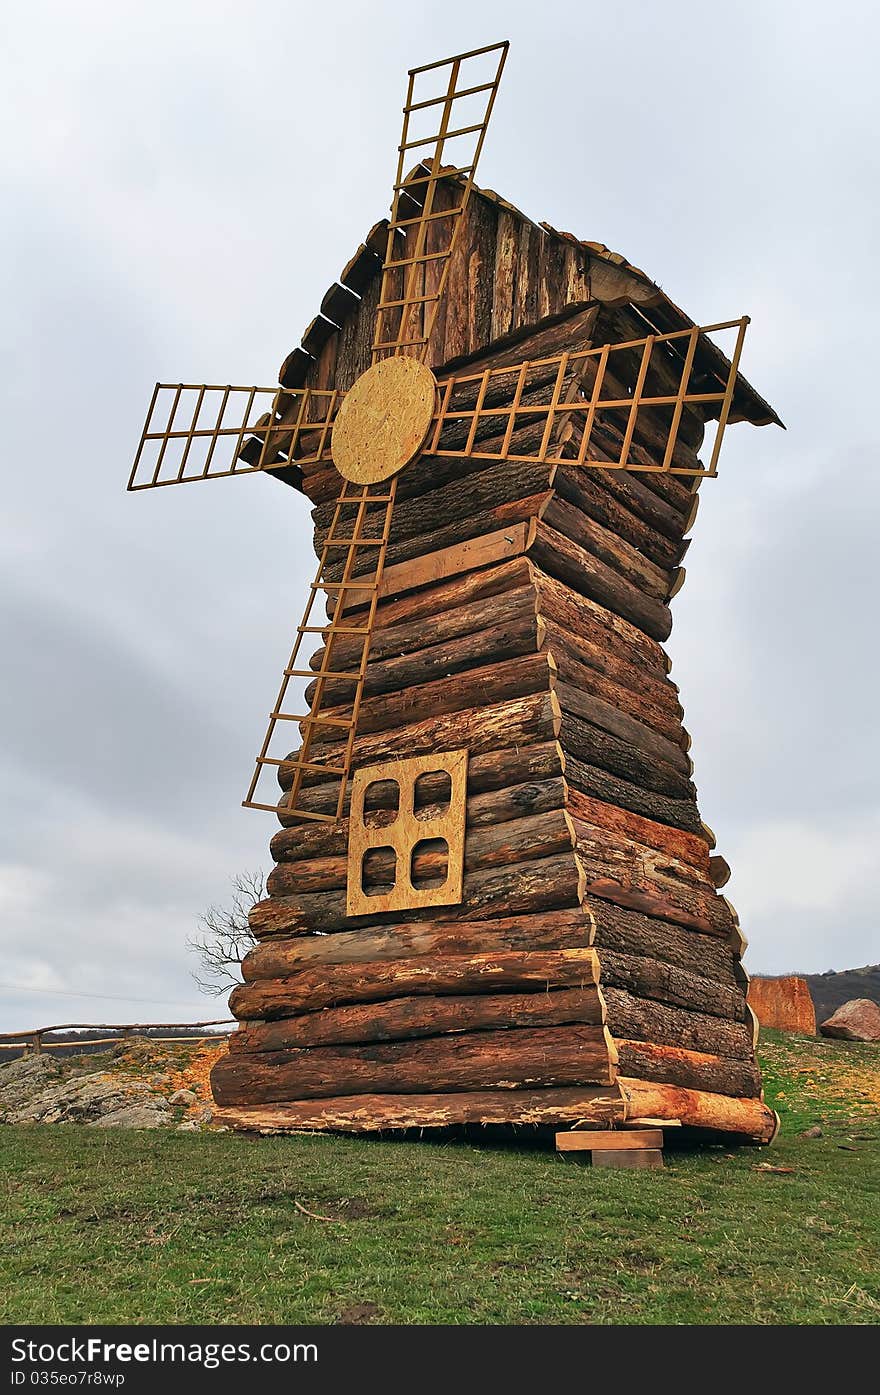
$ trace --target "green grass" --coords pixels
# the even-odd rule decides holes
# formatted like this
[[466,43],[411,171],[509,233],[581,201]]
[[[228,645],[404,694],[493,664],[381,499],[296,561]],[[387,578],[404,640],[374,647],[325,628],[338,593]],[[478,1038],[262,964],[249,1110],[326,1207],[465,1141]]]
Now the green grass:
[[[5,1204],[0,1255],[0,1319],[6,1323],[214,1322],[615,1323],[875,1324],[880,1318],[880,1127],[876,1106],[838,1098],[836,1081],[854,1067],[876,1072],[880,1050],[767,1035],[762,1039],[771,1105],[778,1096],[784,1131],[773,1148],[670,1153],[664,1172],[592,1171],[535,1149],[303,1136],[255,1140],[226,1133],[126,1132],[66,1126],[0,1129]],[[798,1132],[819,1121],[823,1137],[803,1140]],[[795,1169],[790,1175],[755,1170],[764,1163]],[[335,1223],[309,1218],[295,1203],[336,1219]]]

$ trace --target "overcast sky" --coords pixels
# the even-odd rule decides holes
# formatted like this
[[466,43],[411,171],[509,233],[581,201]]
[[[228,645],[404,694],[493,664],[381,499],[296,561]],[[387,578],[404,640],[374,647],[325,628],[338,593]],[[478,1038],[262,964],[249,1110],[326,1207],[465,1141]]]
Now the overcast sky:
[[207,904],[224,900],[235,872],[267,865],[271,818],[239,807],[313,567],[306,499],[260,477],[127,495],[124,486],[154,380],[269,383],[368,227],[388,210],[406,68],[508,36],[513,44],[478,176],[531,215],[625,253],[701,323],[751,314],[743,369],[789,427],[730,429],[717,481],[706,483],[670,644],[692,740],[701,808],[734,872],[727,891],[741,913],[751,972],[843,968],[880,960],[876,896],[880,818],[875,710],[878,673],[875,578],[878,526],[876,371],[878,172],[876,56],[880,25],[870,3],[579,3],[309,4],[28,0],[2,19],[1,99],[4,506],[0,520],[0,781],[2,785],[0,1026],[225,1015],[192,986],[184,940]]

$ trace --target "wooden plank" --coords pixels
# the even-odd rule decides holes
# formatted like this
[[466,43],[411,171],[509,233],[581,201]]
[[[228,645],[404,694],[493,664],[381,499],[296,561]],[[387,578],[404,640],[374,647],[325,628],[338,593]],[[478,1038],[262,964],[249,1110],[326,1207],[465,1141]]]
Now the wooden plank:
[[619,1131],[588,1129],[577,1129],[557,1133],[555,1140],[557,1152],[581,1152],[599,1149],[606,1151],[645,1149],[663,1149],[663,1136],[662,1129],[658,1127]]
[[291,389],[302,387],[310,370],[314,367],[314,359],[300,346],[296,346],[286,358],[279,371],[279,383],[284,387]]
[[365,244],[361,244],[339,276],[339,281],[358,296],[362,296],[365,289],[380,271],[382,266],[382,258],[377,256]]
[[505,209],[499,211],[496,251],[493,301],[491,328],[493,340],[503,337],[515,328],[513,320],[514,279],[517,245],[517,220]]
[[676,1119],[628,1118],[621,1127],[626,1128],[632,1128],[655,1127],[663,1129],[673,1127],[681,1127],[681,1121]]
[[469,205],[468,211],[475,219],[473,235],[468,239],[468,254],[467,269],[469,316],[469,333],[468,352],[479,352],[492,338],[491,330],[498,213],[497,206],[482,199],[474,199]]
[[336,325],[342,325],[347,318],[361,307],[359,297],[346,287],[338,283],[334,283],[327,291],[320,305],[320,314]]
[[[513,524],[491,533],[385,568],[379,590],[380,599],[397,596],[435,584],[443,580],[504,561],[527,552],[533,540],[536,526],[535,519]],[[343,609],[348,610],[355,609],[358,603],[354,598]]]
[[655,1169],[664,1167],[662,1150],[657,1149],[623,1150],[593,1149],[591,1157],[593,1167],[603,1167],[637,1169]]
[[303,334],[302,345],[305,350],[314,357],[318,356],[326,343],[335,332],[337,327],[319,313],[309,324]]

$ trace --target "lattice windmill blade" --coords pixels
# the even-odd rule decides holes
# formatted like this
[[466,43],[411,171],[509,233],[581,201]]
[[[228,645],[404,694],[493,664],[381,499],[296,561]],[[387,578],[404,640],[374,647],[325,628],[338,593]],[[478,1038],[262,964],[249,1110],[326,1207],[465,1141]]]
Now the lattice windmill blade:
[[[334,419],[329,453],[344,482],[309,597],[245,800],[245,807],[276,810],[307,819],[336,820],[342,815],[352,761],[370,646],[400,472],[419,455],[436,416],[438,386],[431,370],[425,365],[433,323],[445,292],[450,258],[468,199],[508,49],[506,41],[410,70],[379,301],[376,312],[371,368],[354,384]],[[304,808],[300,797],[306,783],[328,773],[338,786],[333,813]],[[255,798],[265,768],[289,767],[292,785],[279,806]],[[290,761],[269,754],[279,722],[297,722],[302,744]],[[306,635],[323,635],[324,646],[318,671],[297,666]],[[462,181],[459,200],[447,209],[434,208],[439,181],[452,176]],[[333,666],[337,638],[357,636],[356,661],[344,670]],[[308,711],[287,707],[291,681],[313,680]],[[462,102],[483,98],[477,119],[456,127],[455,114]],[[332,618],[322,627],[310,623],[316,596],[327,595]],[[416,112],[437,114],[428,135],[412,137],[412,121]],[[328,733],[339,736],[334,758],[316,759],[314,749]],[[470,142],[452,170],[443,166],[444,151],[451,142]],[[492,65],[486,81],[468,82],[469,65],[481,59]],[[357,624],[345,613],[350,594],[367,603]],[[419,79],[441,84],[442,93],[416,99]],[[405,163],[414,150],[422,151],[419,166],[404,178]],[[339,707],[339,684],[353,689],[345,707]]]
[[[423,450],[429,456],[601,468],[714,478],[725,429],[730,415],[748,317],[736,320],[590,348],[543,359],[456,375],[441,383],[441,399]],[[724,378],[694,381],[695,355],[701,335],[735,329],[737,338]],[[708,464],[703,466],[690,451],[679,450],[679,433],[683,412],[689,406],[712,412],[718,423]],[[638,443],[644,418],[651,414],[655,448],[658,430],[663,432],[663,456],[660,463]]]
[[279,471],[290,465],[329,458],[330,429],[344,393],[311,389],[292,390],[276,387],[156,383],[151,399],[128,484],[129,491],[265,471]]
[[[397,484],[393,479],[382,493],[372,493],[366,485],[359,490],[346,481],[338,499],[291,655],[282,675],[282,681],[243,806],[250,808],[294,813],[305,819],[334,822],[342,816],[372,631]],[[331,781],[338,784],[331,812],[306,810],[300,807],[300,794],[307,776],[329,775]],[[291,767],[292,783],[282,802],[267,803],[256,798],[260,780],[266,768]],[[289,760],[269,754],[278,723],[298,723],[301,733],[301,749]],[[333,670],[333,651],[337,637],[354,638],[359,652],[356,664],[344,670]],[[344,744],[338,759],[313,757],[316,734],[322,731],[339,732]],[[288,705],[291,680],[313,680],[315,687],[308,710],[299,711]],[[306,637],[323,635],[324,648],[319,669],[297,667]],[[350,707],[345,714],[328,707],[325,697],[328,682],[351,688]],[[353,573],[359,549],[374,549],[376,569],[367,577]],[[331,619],[321,625],[313,622],[314,603],[321,594],[333,598]],[[345,618],[346,602],[351,594],[366,598],[367,615]],[[380,510],[380,537],[367,537],[366,526],[375,507]],[[342,556],[339,580],[331,580],[327,573],[340,567],[339,552]]]
[[[425,358],[436,314],[445,292],[450,259],[468,200],[509,48],[506,41],[410,70],[383,272],[372,353],[374,364],[391,355],[404,354]],[[434,208],[439,181],[452,175],[462,181],[459,201],[446,209]],[[411,130],[420,113],[438,117],[426,134],[414,138]],[[456,114],[477,99],[476,121],[463,116],[457,126]],[[476,63],[486,69],[483,81],[470,81],[468,75]],[[454,146],[455,164],[444,168],[443,157],[449,146]],[[419,163],[408,175],[404,174],[408,159],[418,152]],[[419,89],[427,83],[433,95],[419,98]],[[396,256],[402,242],[404,255]]]

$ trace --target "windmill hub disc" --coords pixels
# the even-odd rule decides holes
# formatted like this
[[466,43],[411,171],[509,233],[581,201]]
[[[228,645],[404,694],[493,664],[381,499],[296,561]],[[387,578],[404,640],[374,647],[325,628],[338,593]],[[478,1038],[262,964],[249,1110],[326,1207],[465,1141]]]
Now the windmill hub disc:
[[334,463],[341,476],[354,483],[365,485],[380,482],[393,476],[416,456],[424,443],[434,414],[436,399],[436,381],[430,369],[415,358],[401,356],[384,359],[364,372],[344,398],[333,426],[331,448]]

